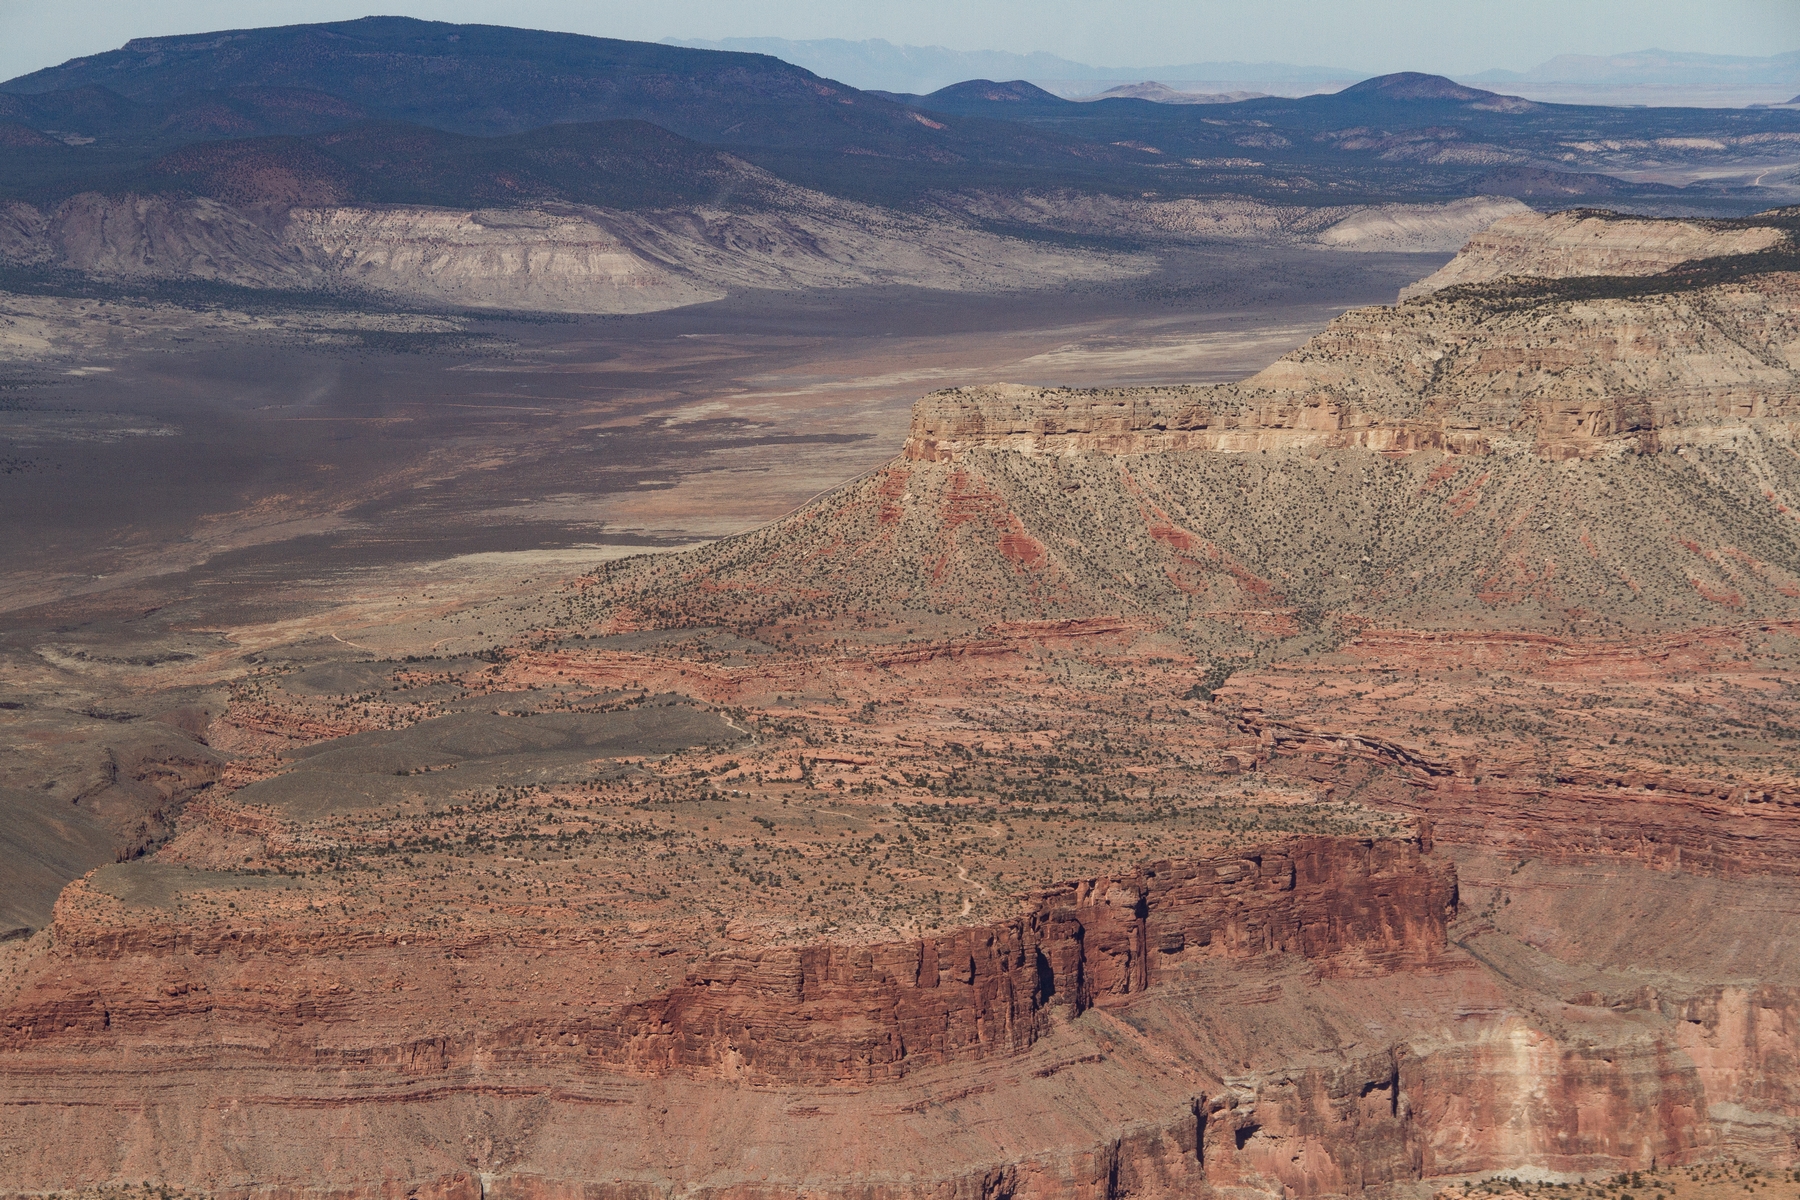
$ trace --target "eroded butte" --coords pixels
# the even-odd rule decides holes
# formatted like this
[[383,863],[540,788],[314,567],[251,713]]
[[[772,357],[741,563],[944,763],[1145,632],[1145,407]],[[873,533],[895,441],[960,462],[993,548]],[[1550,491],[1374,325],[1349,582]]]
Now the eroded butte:
[[[372,602],[326,643],[247,624],[130,659],[45,651],[20,694],[77,675],[160,720],[90,788],[39,804],[64,857],[16,886],[19,936],[0,947],[0,1165],[14,1194],[142,1178],[222,1196],[909,1197],[1420,1194],[1496,1171],[1564,1181],[1635,1170],[1681,1194],[1722,1181],[1670,1167],[1732,1158],[1788,1170],[1800,1163],[1800,690],[1799,273],[1792,211],[1692,231],[1640,221],[1510,217],[1441,274],[1451,284],[1392,307],[1358,310],[1244,383],[1179,389],[964,389],[923,398],[899,457],[772,525],[689,552],[624,560],[554,586],[400,617]],[[433,651],[467,630],[508,631],[477,654]],[[95,844],[121,860],[67,880]]]

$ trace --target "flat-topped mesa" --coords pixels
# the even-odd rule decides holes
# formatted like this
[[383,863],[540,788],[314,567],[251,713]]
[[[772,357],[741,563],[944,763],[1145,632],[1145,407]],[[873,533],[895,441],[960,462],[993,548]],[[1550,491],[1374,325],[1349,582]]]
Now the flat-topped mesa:
[[[1351,310],[1263,371],[1236,384],[1085,390],[1003,385],[954,389],[926,396],[916,404],[904,456],[932,462],[981,448],[1051,455],[1360,448],[1393,455],[1431,449],[1460,454],[1534,454],[1557,461],[1732,445],[1747,436],[1791,441],[1800,430],[1800,271],[1771,269],[1658,291],[1623,286],[1614,294],[1498,298],[1463,289],[1399,305]],[[1713,229],[1679,222],[1601,220],[1590,215],[1558,227],[1643,227],[1638,274],[1650,274],[1651,251],[1680,258],[1751,253],[1787,232],[1765,227]],[[1600,267],[1622,270],[1623,257],[1600,257]]]
[[1443,268],[1400,292],[1402,301],[1458,285],[1482,283],[1505,277],[1556,279],[1583,276],[1651,276],[1694,261],[1764,251],[1779,245],[1788,235],[1777,226],[1731,221],[1689,221],[1628,217],[1592,210],[1575,210],[1552,214],[1522,213],[1500,219],[1475,237]]

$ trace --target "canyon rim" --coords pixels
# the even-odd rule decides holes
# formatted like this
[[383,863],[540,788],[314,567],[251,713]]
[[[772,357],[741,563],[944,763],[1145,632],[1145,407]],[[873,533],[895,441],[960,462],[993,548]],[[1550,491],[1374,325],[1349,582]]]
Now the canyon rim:
[[0,603],[0,1197],[217,1197],[223,1200],[911,1200],[1395,1197],[1716,1200],[1800,1186],[1800,206],[1772,184],[1657,183],[1651,168],[1768,177],[1799,136],[1792,113],[1619,112],[1540,104],[1407,74],[1304,100],[1076,102],[985,80],[921,97],[866,93],[760,56],[387,19],[143,41],[4,85],[0,298],[15,572]]

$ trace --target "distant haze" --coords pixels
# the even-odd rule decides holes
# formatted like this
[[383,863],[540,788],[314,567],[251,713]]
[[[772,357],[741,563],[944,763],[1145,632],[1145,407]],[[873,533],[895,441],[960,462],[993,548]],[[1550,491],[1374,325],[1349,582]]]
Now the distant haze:
[[1296,95],[1333,90],[1364,78],[1366,73],[1347,67],[1315,66],[1276,62],[1206,62],[1156,66],[1096,66],[1045,53],[1021,54],[995,50],[958,51],[939,46],[895,45],[883,39],[856,41],[829,39],[799,41],[779,38],[668,39],[689,47],[769,54],[860,88],[924,94],[956,82],[983,78],[995,80],[1027,79],[1062,95],[1075,96],[1097,93],[1119,83],[1151,79],[1206,85],[1205,90],[1225,90],[1252,81],[1268,91]]
[[1764,57],[1714,55],[1653,49],[1633,53],[1604,56],[1564,54],[1524,72],[1495,69],[1463,77],[1463,82],[1550,102],[1667,104],[1735,106],[1756,103],[1781,103],[1800,93],[1800,50]]
[[[938,46],[896,45],[886,40],[747,38],[667,39],[670,43],[699,48],[770,54],[855,87],[922,94],[968,79],[1027,80],[1067,97],[1094,95],[1123,83],[1153,80],[1187,92],[1223,92],[1246,89],[1291,96],[1331,91],[1366,77],[1367,73],[1348,66],[1238,61],[1116,66],[1094,65],[1045,53],[1021,54],[995,50],[960,51]],[[1524,71],[1493,69],[1457,77],[1464,83],[1550,101],[1738,106],[1749,103],[1777,103],[1800,93],[1800,50],[1770,57],[1729,56],[1653,49],[1618,55],[1562,55]]]
[[657,4],[611,0],[167,0],[150,6],[135,0],[0,0],[0,79],[120,46],[136,37],[347,19],[378,12],[449,21],[491,23],[639,40],[757,38],[862,42],[881,38],[900,46],[946,47],[958,52],[1049,56],[1077,64],[1119,64],[1120,75],[1141,75],[1169,64],[1320,64],[1358,78],[1389,71],[1416,70],[1464,77],[1491,70],[1527,72],[1562,55],[1632,55],[1647,46],[1678,47],[1684,53],[1754,57],[1800,49],[1800,5],[1791,0],[1463,0],[1118,0],[917,0],[846,4],[838,0],[664,0]]

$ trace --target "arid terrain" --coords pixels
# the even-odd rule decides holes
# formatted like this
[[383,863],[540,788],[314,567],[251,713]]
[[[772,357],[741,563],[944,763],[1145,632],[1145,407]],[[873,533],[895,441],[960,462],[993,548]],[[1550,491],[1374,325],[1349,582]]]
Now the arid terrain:
[[[57,471],[94,509],[21,522],[0,672],[6,792],[0,1000],[0,1193],[257,1197],[1343,1196],[1787,1197],[1800,1167],[1800,458],[1800,267],[1793,209],[1735,221],[1671,222],[1596,213],[1506,217],[1451,260],[1297,247],[1163,259],[1157,275],[967,307],[941,295],[859,310],[854,292],[549,326],[510,320],[375,329],[372,315],[208,328],[210,377],[175,343],[191,314],[136,345],[72,340],[23,366],[13,417],[39,441],[0,485],[37,497]],[[176,478],[182,453],[230,468],[143,499],[141,547],[114,534],[124,446],[150,446],[139,479]],[[322,381],[310,402],[272,381],[271,361]],[[329,417],[262,450],[282,415]],[[183,426],[198,393],[217,418]]]
[[10,350],[0,417],[7,439],[0,494],[18,519],[2,535],[10,566],[0,599],[9,608],[226,558],[261,553],[334,566],[439,559],[472,552],[603,545],[684,544],[757,525],[890,458],[921,390],[977,381],[1156,382],[1242,376],[1294,346],[1342,307],[1381,301],[1445,261],[1445,254],[1346,254],[1328,249],[1217,244],[1165,248],[1154,272],[1116,282],[999,294],[884,288],[766,292],[665,313],[607,317],[374,311],[353,306],[248,305],[243,292],[211,303],[16,292],[0,296],[0,347]]

